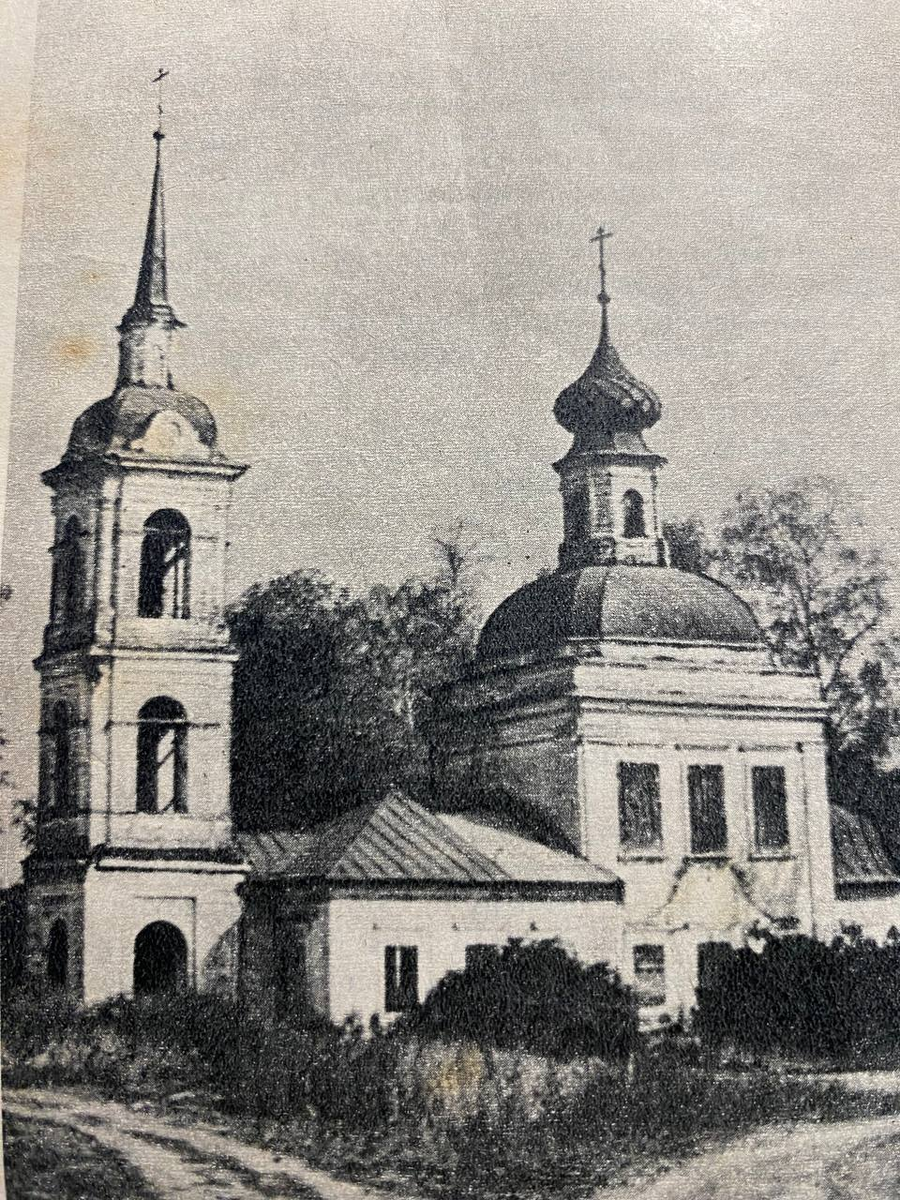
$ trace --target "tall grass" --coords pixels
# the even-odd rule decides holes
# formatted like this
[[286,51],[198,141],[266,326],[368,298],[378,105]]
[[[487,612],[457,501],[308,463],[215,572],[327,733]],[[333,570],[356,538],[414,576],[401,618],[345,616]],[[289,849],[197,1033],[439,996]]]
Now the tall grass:
[[[666,1039],[637,1053],[628,1064],[584,1058],[563,1062],[524,1052],[429,1038],[410,1030],[364,1032],[356,1022],[295,1028],[263,1022],[235,1004],[213,997],[186,994],[166,1000],[137,1002],[120,998],[83,1012],[53,999],[22,995],[5,1000],[4,1083],[87,1086],[119,1099],[157,1099],[188,1090],[210,1109],[228,1114],[238,1127],[343,1175],[413,1184],[442,1197],[581,1195],[607,1180],[636,1156],[670,1154],[707,1138],[768,1121],[833,1118],[864,1110],[836,1087],[779,1079],[763,1071],[732,1078],[694,1066]],[[885,1111],[891,1104],[870,1098],[864,1111]]]

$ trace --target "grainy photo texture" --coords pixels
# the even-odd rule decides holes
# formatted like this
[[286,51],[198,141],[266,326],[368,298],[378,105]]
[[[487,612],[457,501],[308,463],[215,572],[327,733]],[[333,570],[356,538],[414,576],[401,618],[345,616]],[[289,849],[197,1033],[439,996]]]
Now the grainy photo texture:
[[900,50],[896,4],[774,0],[507,0],[282,0],[213,5],[207,0],[52,0],[10,8],[19,45],[35,17],[10,165],[21,164],[10,313],[16,312],[2,572],[2,1069],[5,1182],[10,1199],[325,1200],[882,1200],[900,1196],[900,632],[898,152],[894,93]]

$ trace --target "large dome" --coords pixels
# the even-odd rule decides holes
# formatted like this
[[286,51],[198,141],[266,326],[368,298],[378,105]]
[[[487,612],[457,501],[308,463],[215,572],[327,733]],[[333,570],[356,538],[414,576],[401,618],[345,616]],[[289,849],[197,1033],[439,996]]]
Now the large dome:
[[621,639],[663,643],[683,643],[747,647],[760,646],[764,639],[748,606],[724,586],[708,578],[672,568],[616,565],[590,567],[547,575],[521,587],[495,610],[484,626],[478,646],[478,660],[485,664],[535,655],[546,656],[561,650],[568,641]]

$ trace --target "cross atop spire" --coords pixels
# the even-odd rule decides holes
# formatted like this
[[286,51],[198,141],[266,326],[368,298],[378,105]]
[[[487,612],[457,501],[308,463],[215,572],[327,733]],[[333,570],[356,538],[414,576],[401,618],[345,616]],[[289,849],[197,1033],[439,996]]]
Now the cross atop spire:
[[605,242],[611,236],[613,232],[599,225],[595,234],[589,241],[598,243],[599,255],[600,290],[597,298],[602,308],[601,338],[608,338],[608,326],[607,309],[610,302],[610,297],[606,289]]
[[163,130],[163,81],[169,75],[169,71],[160,66],[157,74],[154,78],[152,82],[159,85],[158,102],[158,124],[157,129],[154,133],[154,136],[158,141],[165,137]]

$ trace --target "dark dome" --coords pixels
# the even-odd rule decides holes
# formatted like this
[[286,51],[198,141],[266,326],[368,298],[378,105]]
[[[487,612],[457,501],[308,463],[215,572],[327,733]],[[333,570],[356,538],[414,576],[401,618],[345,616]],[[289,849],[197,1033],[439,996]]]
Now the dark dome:
[[495,610],[486,622],[479,641],[478,658],[482,663],[557,652],[570,639],[632,639],[645,641],[749,646],[760,646],[764,639],[748,606],[724,586],[708,578],[672,568],[616,565],[590,567],[547,575],[521,587]]
[[197,398],[173,389],[127,385],[119,388],[110,396],[93,404],[75,420],[66,453],[73,457],[91,457],[127,449],[134,439],[140,437],[154,416],[167,411],[177,414],[189,423],[200,443],[210,452],[215,451],[217,435],[216,423],[208,407]]

